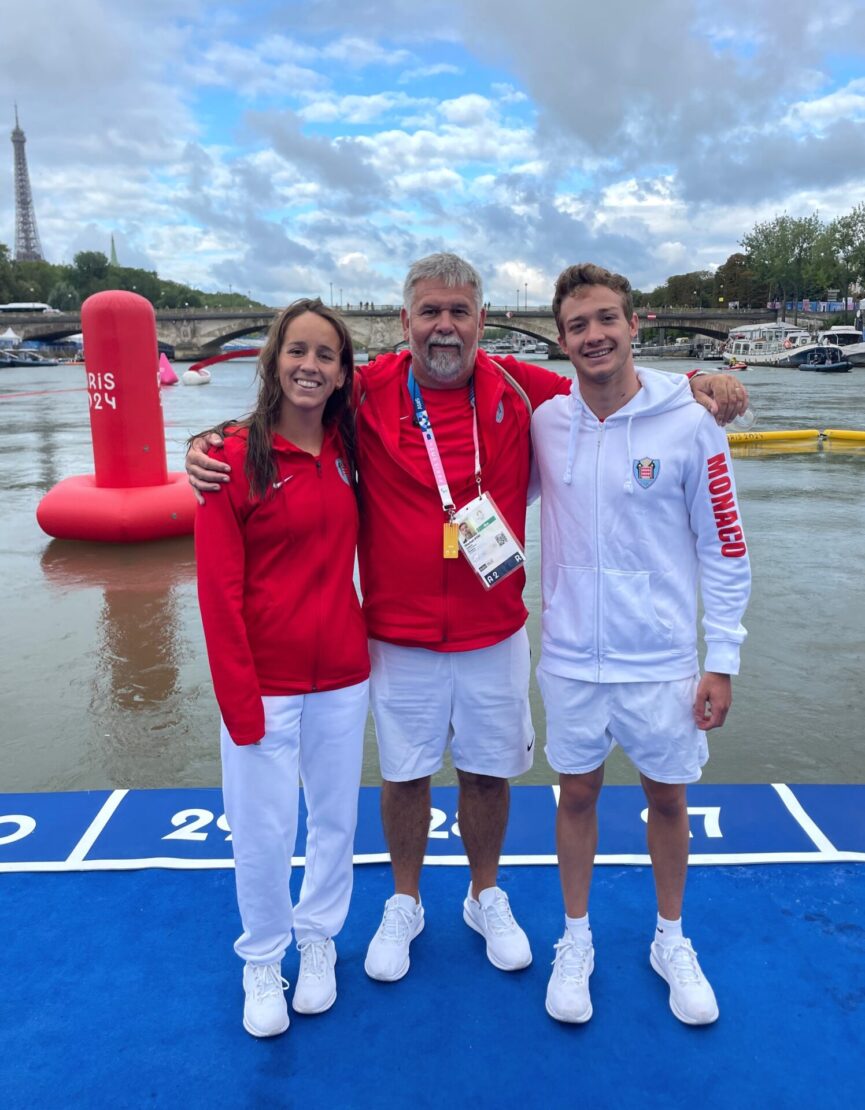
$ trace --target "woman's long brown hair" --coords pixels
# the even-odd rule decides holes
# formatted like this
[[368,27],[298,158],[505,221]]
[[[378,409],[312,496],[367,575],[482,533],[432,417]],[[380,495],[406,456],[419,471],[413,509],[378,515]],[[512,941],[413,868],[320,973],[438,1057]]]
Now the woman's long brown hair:
[[287,329],[293,320],[306,313],[314,313],[330,323],[340,339],[339,359],[344,378],[342,386],[333,392],[326,403],[322,419],[325,425],[337,424],[347,458],[348,475],[354,477],[355,436],[352,403],[354,369],[353,346],[349,331],[341,317],[318,298],[312,299],[302,298],[289,305],[275,318],[259,357],[258,366],[259,388],[256,405],[251,414],[239,424],[249,428],[245,469],[250,483],[250,497],[264,497],[276,476],[276,466],[272,451],[272,436],[279,419],[283,395],[278,373],[278,358]]

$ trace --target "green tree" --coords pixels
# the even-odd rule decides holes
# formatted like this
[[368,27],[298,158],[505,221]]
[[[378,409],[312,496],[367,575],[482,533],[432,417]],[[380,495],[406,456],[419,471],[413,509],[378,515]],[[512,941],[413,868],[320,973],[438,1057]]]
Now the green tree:
[[9,253],[9,248],[4,244],[0,244],[0,303],[6,303],[12,300],[13,281],[12,264]]
[[851,286],[857,283],[861,285],[865,279],[865,203],[860,203],[845,216],[840,217],[830,223],[827,229],[827,235],[832,253],[837,263],[837,283],[845,297],[849,294]]
[[758,278],[768,286],[770,297],[777,296],[781,303],[781,318],[786,319],[786,300],[791,296],[795,305],[804,289],[806,275],[813,260],[823,226],[816,212],[807,217],[793,218],[785,213],[758,224],[740,240],[747,254],[749,264]]
[[76,254],[73,259],[73,265],[70,275],[70,280],[78,292],[82,302],[93,293],[105,290],[111,287],[109,276],[109,260],[103,252],[97,251],[84,251]]
[[77,289],[68,281],[62,280],[55,283],[48,294],[47,302],[53,307],[62,311],[76,311],[81,306],[81,299]]
[[50,290],[56,282],[61,268],[41,260],[39,261],[15,261],[11,264],[13,283],[10,300],[28,302],[46,302]]
[[755,302],[761,300],[765,304],[766,296],[760,298],[757,292],[755,278],[746,255],[738,252],[729,256],[725,262],[717,268],[713,276],[713,300],[720,308],[725,308],[731,303],[737,303],[742,307],[753,307]]

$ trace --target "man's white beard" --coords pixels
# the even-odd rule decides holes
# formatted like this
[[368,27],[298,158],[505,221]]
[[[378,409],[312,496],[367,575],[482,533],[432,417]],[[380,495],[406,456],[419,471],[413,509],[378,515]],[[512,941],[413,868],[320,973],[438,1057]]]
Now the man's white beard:
[[433,342],[428,342],[426,350],[421,358],[418,358],[418,351],[413,348],[412,353],[413,359],[420,362],[428,375],[438,381],[444,383],[457,379],[463,374],[463,365],[462,360],[463,344],[459,341],[452,343],[439,341]]

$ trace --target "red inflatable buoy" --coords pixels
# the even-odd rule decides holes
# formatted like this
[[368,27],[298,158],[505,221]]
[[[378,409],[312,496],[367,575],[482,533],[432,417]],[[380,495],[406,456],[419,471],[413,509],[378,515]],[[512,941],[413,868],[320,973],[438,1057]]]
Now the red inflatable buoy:
[[145,298],[127,291],[105,291],[89,297],[82,307],[82,329],[84,337],[87,387],[96,475],[67,477],[44,496],[37,509],[37,522],[46,533],[57,538],[119,542],[136,542],[188,534],[194,529],[195,499],[184,474],[167,471],[162,409],[155,369],[159,358],[153,308]]

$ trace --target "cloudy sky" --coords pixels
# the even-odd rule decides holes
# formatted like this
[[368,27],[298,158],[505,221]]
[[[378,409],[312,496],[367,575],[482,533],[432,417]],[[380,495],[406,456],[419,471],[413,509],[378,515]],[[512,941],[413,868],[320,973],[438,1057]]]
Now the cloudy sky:
[[[756,221],[784,212],[833,218],[865,199],[865,8],[860,0],[785,0],[783,5],[737,0],[311,0],[299,3],[174,0],[12,0],[4,6],[0,99],[11,131],[17,101],[44,253],[51,262],[70,261],[79,249],[107,250],[113,232],[120,260],[208,290],[234,289],[276,306],[301,295],[396,303],[406,264],[431,250],[456,249],[479,267],[493,303],[549,302],[554,275],[567,263],[590,259],[626,273],[637,287],[650,289],[671,274],[721,265]],[[11,142],[0,186],[0,242],[15,243]]]

